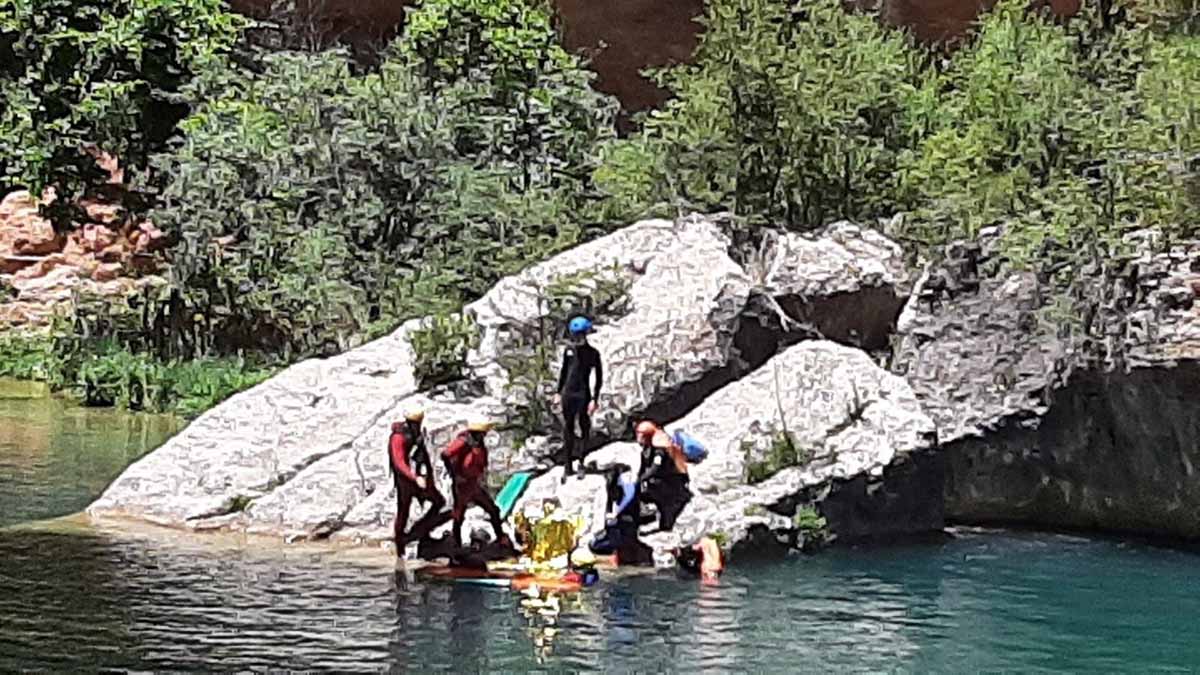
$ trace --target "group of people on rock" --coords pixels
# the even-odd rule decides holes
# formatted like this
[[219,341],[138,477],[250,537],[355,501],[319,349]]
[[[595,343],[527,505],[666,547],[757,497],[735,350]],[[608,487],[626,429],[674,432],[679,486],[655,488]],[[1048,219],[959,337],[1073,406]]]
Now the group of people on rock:
[[[398,501],[393,534],[398,555],[402,555],[408,542],[420,541],[448,521],[452,521],[452,546],[462,547],[462,526],[467,509],[474,504],[487,513],[499,547],[513,548],[503,530],[501,511],[484,486],[489,454],[484,439],[494,425],[487,419],[472,420],[439,455],[452,483],[451,508],[435,486],[432,463],[423,428],[424,412],[414,409],[406,414],[404,422],[393,423],[389,447],[390,463]],[[644,420],[635,425],[635,437],[641,449],[638,469],[619,463],[601,470],[606,479],[606,527],[588,546],[597,555],[615,555],[618,564],[653,564],[651,548],[640,540],[641,528],[656,519],[642,515],[642,503],[654,504],[657,512],[657,531],[670,531],[692,497],[689,487],[688,460],[679,442],[654,421]],[[586,339],[593,326],[588,318],[577,315],[568,324],[569,342],[564,352],[556,396],[565,424],[563,450],[563,483],[572,474],[585,475],[581,447],[588,442],[603,383],[603,369],[600,354]],[[707,539],[675,553],[681,565],[706,577],[718,574],[722,566],[719,550]],[[424,516],[408,530],[409,515],[414,498],[429,505]]]

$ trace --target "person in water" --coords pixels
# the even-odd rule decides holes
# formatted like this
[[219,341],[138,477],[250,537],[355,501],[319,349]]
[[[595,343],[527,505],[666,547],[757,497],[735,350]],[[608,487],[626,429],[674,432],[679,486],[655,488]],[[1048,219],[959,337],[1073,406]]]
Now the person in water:
[[641,509],[640,490],[637,477],[629,466],[617,463],[606,471],[606,524],[604,532],[595,538],[589,545],[591,552],[598,555],[616,555],[618,565],[636,565],[653,564],[653,551],[638,538]]
[[[405,421],[393,423],[389,444],[389,462],[397,497],[397,512],[394,524],[394,538],[397,556],[403,557],[407,543],[419,540],[450,518],[443,510],[447,502],[435,487],[432,464],[430,459],[422,426],[425,413],[421,410],[411,410],[405,414]],[[415,498],[428,506],[426,513],[406,535],[406,531],[411,505]]]
[[682,450],[666,431],[653,422],[647,420],[639,423],[635,429],[635,436],[642,450],[638,481],[643,498],[656,506],[659,514],[658,531],[671,531],[678,517],[691,499],[687,460]]
[[452,543],[462,547],[461,531],[466,511],[472,503],[483,509],[488,515],[498,543],[511,544],[503,532],[500,511],[483,484],[488,462],[488,451],[485,445],[485,435],[494,427],[490,421],[479,419],[469,423],[467,429],[456,436],[442,453],[442,460],[451,478],[453,503],[452,510]]
[[[599,352],[587,342],[587,334],[592,331],[592,322],[584,316],[576,316],[568,323],[569,343],[564,352],[557,388],[557,399],[562,411],[564,423],[564,470],[561,482],[565,483],[576,459],[580,459],[579,476],[583,474],[582,455],[590,438],[591,417],[596,411],[603,383],[603,369]],[[594,388],[590,386],[593,372],[595,376]],[[580,443],[584,446],[577,454],[577,447]],[[576,438],[576,425],[579,431],[579,439]]]
[[693,576],[698,576],[705,582],[715,582],[724,571],[724,555],[716,541],[709,537],[703,537],[693,545],[678,548],[673,551],[680,572]]

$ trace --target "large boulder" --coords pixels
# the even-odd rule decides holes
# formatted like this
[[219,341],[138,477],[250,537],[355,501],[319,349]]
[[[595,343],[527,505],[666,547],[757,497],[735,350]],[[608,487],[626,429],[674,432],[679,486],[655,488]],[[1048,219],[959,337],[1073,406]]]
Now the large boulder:
[[[622,296],[599,322],[591,340],[605,364],[602,410],[595,420],[595,433],[603,439],[623,431],[629,416],[661,400],[673,398],[682,389],[730,366],[738,357],[733,341],[752,289],[744,271],[729,255],[729,241],[714,223],[694,216],[678,223],[662,220],[642,222],[567,252],[503,281],[466,309],[480,330],[480,342],[467,359],[473,375],[484,382],[486,393],[517,408],[531,396],[546,398],[546,390],[530,390],[512,370],[526,367],[537,348],[561,330],[564,308],[548,302],[548,297],[567,290],[591,300],[603,287],[608,294]],[[560,360],[557,355],[550,363],[549,380],[556,378]]]
[[531,422],[523,414],[535,396],[547,402],[561,356],[553,333],[562,325],[563,295],[599,301],[597,331],[591,338],[605,360],[605,391],[596,420],[596,444],[622,437],[637,416],[676,420],[715,392],[762,365],[781,348],[814,334],[777,318],[781,305],[816,307],[833,297],[851,314],[854,297],[888,297],[887,305],[842,322],[842,337],[854,343],[874,325],[894,322],[907,281],[896,247],[874,233],[844,223],[811,236],[781,235],[761,251],[754,279],[737,261],[721,224],[695,216],[678,221],[645,221],[567,252],[505,280],[464,310],[477,327],[479,340],[467,356],[464,380],[423,392],[413,378],[414,354],[407,338],[420,322],[411,322],[392,335],[332,359],[306,361],[205,414],[164,447],[132,466],[89,510],[94,515],[118,514],[200,529],[231,529],[289,537],[382,540],[389,537],[395,502],[385,451],[389,425],[411,407],[424,407],[435,453],[468,418],[483,413],[502,424],[491,444],[494,488],[515,470],[532,468],[535,458],[557,447],[554,419]]
[[[1098,268],[1072,272],[1078,294],[1063,313],[1064,295],[1036,273],[996,269],[969,286],[954,283],[954,275],[935,267],[919,285],[902,318],[893,369],[905,376],[936,424],[945,457],[945,506],[948,519],[974,523],[1007,523],[1106,530],[1198,539],[1200,530],[1200,480],[1194,468],[1200,460],[1200,301],[1200,243],[1182,243],[1154,254],[1154,232],[1142,232],[1140,250],[1127,260],[1110,260]],[[939,278],[950,281],[931,293],[925,287]],[[981,249],[986,260],[990,244],[985,240]]]
[[[417,390],[412,368],[413,354],[406,335],[417,324],[410,322],[392,334],[330,359],[315,359],[296,364],[258,386],[234,396],[196,419],[183,432],[127,469],[88,510],[93,516],[114,515],[141,518],[162,524],[178,526],[242,510],[261,497],[279,489],[322,460],[350,450],[358,437],[383,423],[398,401]],[[329,491],[350,489],[353,484],[342,483]]]
[[[750,375],[716,392],[670,428],[682,428],[703,442],[711,453],[705,461],[691,467],[693,498],[680,517],[673,532],[648,539],[661,551],[706,534],[720,536],[736,549],[763,535],[794,544],[801,526],[796,518],[805,507],[824,513],[832,534],[846,541],[926,532],[941,528],[941,473],[933,450],[933,423],[923,412],[907,383],[879,367],[863,352],[827,341],[809,341],[789,348]],[[599,477],[572,479],[560,489],[558,470],[534,481],[524,499],[557,498],[568,512],[588,517],[593,532],[603,525],[593,496],[603,483]],[[603,465],[618,461],[637,467],[637,447],[619,442],[598,451],[591,460]],[[788,436],[801,455],[793,462],[767,459]],[[854,508],[845,508],[840,492],[852,490],[859,499]],[[918,474],[905,469],[921,454],[930,456]]]
[[908,296],[911,281],[900,246],[877,232],[848,222],[838,222],[824,228],[813,235],[787,234],[766,237],[761,247],[747,262],[748,271],[761,291],[758,304],[759,314],[769,322],[776,317],[772,313],[781,311],[808,331],[824,338],[870,350],[886,348]]

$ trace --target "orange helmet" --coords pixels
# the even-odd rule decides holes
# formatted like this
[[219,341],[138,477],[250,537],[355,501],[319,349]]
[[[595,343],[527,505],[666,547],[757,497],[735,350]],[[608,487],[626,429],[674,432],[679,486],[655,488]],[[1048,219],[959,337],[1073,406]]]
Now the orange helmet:
[[645,420],[636,425],[635,430],[635,437],[640,441],[653,436],[658,429],[658,427],[653,421]]

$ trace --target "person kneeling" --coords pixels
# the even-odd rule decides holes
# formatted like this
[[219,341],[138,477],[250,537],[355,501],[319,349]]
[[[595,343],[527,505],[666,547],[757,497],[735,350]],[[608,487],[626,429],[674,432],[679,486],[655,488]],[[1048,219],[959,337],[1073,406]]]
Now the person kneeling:
[[606,490],[607,496],[605,509],[608,515],[604,531],[591,542],[589,547],[595,555],[615,555],[619,565],[653,565],[653,553],[651,548],[638,539],[638,531],[641,507],[639,484],[630,467],[619,464],[607,470]]

